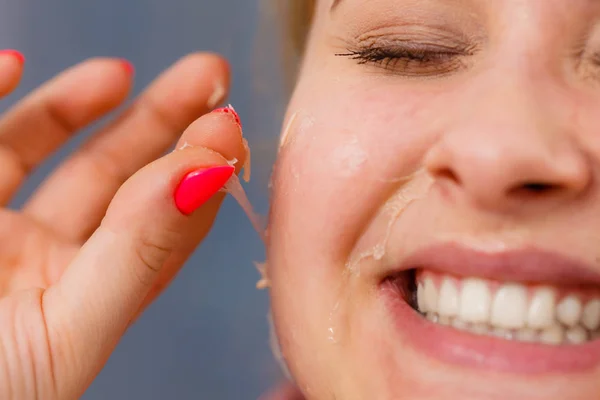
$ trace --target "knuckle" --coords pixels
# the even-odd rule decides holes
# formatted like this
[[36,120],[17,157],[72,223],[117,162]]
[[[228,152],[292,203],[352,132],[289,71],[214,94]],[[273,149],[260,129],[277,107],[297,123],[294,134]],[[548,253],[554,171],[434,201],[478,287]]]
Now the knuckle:
[[155,233],[150,236],[142,236],[134,247],[137,258],[139,262],[137,267],[134,272],[141,283],[148,286],[153,284],[157,275],[160,271],[162,267],[174,251],[179,235],[175,232],[168,232]]
[[187,126],[186,122],[182,123],[177,111],[171,108],[170,104],[164,103],[160,100],[154,99],[152,96],[148,95],[138,101],[139,102],[133,106],[137,108],[137,111],[151,115],[155,123],[159,126],[168,131],[176,132],[180,133]]
[[52,98],[42,103],[42,112],[45,116],[45,120],[49,122],[53,126],[60,132],[62,137],[67,139],[80,127],[80,123],[76,118],[80,116],[73,115],[69,111],[69,102],[61,98]]
[[139,281],[145,286],[149,286],[153,283],[155,275],[157,275],[165,261],[171,253],[171,249],[146,240],[141,240],[136,247],[135,245],[136,256],[139,262],[137,267],[134,271]]
[[71,160],[74,170],[86,170],[90,172],[90,175],[110,182],[124,182],[129,178],[134,171],[128,167],[123,155],[119,154],[119,152],[111,149],[101,149],[97,147],[89,145],[84,145],[76,155]]

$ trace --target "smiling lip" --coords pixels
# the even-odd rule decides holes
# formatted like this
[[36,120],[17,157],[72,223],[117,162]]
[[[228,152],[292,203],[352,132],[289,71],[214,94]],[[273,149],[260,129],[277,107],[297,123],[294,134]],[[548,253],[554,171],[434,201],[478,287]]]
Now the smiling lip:
[[[600,339],[579,345],[563,345],[555,346],[506,340],[492,336],[478,335],[430,322],[417,313],[387,281],[383,281],[380,292],[384,306],[389,310],[395,329],[425,355],[445,363],[483,370],[521,374],[562,373],[586,371],[600,367]],[[534,250],[526,250],[492,253],[485,253],[450,244],[431,247],[411,255],[402,263],[400,270],[423,268],[461,276],[471,276],[504,281],[541,282],[560,284],[599,284],[600,276],[584,264],[554,253]]]
[[471,250],[454,244],[444,244],[426,248],[408,256],[400,266],[400,270],[425,268],[432,271],[437,271],[458,276],[470,276],[502,281],[523,282],[539,282],[566,285],[584,284],[589,285],[600,285],[600,274],[594,272],[590,266],[557,253],[532,249],[497,252],[491,253]]

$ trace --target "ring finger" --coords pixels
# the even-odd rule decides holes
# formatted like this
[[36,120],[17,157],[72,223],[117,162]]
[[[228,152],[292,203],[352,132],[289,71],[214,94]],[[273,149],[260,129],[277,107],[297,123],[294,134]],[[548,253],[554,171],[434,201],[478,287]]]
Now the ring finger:
[[[130,78],[123,68],[123,63],[105,59],[95,59],[83,63],[69,69],[40,87],[7,111],[0,121],[0,206],[6,205],[30,171],[67,140],[77,131],[117,106],[125,99],[130,87]],[[5,55],[0,55],[0,73],[4,73],[0,81],[0,95],[7,93],[15,87],[21,74],[22,67],[14,60],[7,59]]]

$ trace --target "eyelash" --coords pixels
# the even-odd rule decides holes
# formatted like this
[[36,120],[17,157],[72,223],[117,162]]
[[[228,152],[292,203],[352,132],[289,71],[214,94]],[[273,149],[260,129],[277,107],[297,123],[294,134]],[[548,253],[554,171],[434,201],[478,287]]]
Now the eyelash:
[[348,49],[346,53],[339,53],[335,56],[348,57],[356,61],[360,65],[371,64],[401,75],[408,76],[434,76],[445,75],[453,72],[465,65],[460,58],[470,53],[466,50],[426,45],[407,45],[403,46],[395,45],[393,46],[367,46],[352,50]]

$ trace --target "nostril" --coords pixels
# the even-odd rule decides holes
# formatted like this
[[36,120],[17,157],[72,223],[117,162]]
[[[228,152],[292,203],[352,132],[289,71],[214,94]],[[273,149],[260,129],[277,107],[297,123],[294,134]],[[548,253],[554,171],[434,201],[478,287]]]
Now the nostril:
[[448,180],[454,183],[459,184],[461,183],[459,176],[451,169],[449,168],[442,168],[435,171],[435,175],[440,179],[443,179]]
[[556,186],[554,185],[543,183],[527,183],[523,185],[523,188],[528,191],[535,192],[542,192],[547,191],[552,189]]
[[560,190],[560,185],[553,184],[549,183],[539,182],[526,182],[521,184],[517,185],[510,190],[510,193],[516,195],[545,195]]

